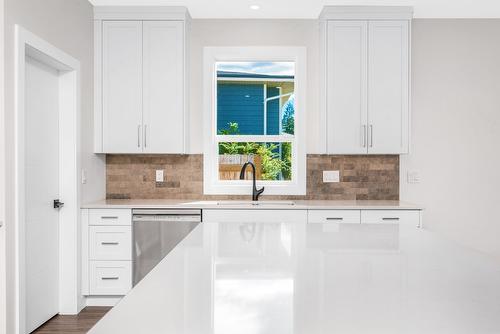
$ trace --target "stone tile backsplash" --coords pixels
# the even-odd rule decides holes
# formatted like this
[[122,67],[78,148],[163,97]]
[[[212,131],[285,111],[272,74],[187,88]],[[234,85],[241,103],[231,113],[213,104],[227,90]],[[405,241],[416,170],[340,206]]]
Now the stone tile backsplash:
[[[108,199],[216,199],[249,199],[250,195],[246,196],[221,196],[203,195],[203,157],[200,153],[190,155],[106,155],[106,190]],[[356,200],[399,200],[399,155],[365,155],[361,156],[347,155],[307,155],[307,194],[303,196],[264,196],[261,198],[274,199]],[[322,183],[322,170],[340,170],[340,183]],[[155,173],[156,169],[164,169],[166,182],[155,183]]]

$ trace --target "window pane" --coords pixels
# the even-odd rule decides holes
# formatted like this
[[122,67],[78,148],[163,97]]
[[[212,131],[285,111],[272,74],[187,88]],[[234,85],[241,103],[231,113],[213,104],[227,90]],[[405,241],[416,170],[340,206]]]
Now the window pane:
[[[282,181],[290,181],[291,177],[292,159],[291,160],[292,147],[292,143],[288,142],[278,143],[233,142],[221,142],[219,145],[219,180],[240,180],[240,172],[243,164],[249,161],[255,165],[256,169],[256,180]],[[245,174],[247,179],[252,179],[252,167],[248,166]]]
[[218,62],[216,66],[217,72],[217,128],[218,134],[245,135],[265,135],[294,134],[294,117],[295,113],[294,94],[295,63],[291,62]]

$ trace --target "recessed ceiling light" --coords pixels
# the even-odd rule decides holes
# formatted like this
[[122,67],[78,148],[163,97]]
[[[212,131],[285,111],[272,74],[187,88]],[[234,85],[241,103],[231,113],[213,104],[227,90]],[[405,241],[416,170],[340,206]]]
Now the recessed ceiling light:
[[255,10],[259,10],[260,8],[260,6],[258,5],[252,5],[251,4],[250,9]]

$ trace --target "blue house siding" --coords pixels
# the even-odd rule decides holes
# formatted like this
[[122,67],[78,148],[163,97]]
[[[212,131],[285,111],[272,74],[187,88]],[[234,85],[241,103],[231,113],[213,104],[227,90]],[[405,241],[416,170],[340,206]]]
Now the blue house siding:
[[[279,106],[280,102],[278,98],[267,102],[267,135],[279,135]],[[279,89],[276,87],[267,87],[267,97],[279,96]]]
[[264,97],[263,84],[246,84],[218,83],[217,88],[217,127],[218,131],[228,128],[228,123],[233,122],[237,122],[239,126],[240,134],[245,135],[263,135],[264,121],[263,116],[264,110],[263,101]]

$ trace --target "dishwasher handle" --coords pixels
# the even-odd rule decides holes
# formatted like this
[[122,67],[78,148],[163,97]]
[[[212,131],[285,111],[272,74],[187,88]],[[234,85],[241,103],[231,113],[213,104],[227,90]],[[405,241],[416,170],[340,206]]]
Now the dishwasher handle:
[[182,216],[186,215],[195,216],[201,216],[201,210],[197,209],[142,209],[133,209],[132,212],[133,215],[142,215],[140,216],[151,215],[155,216],[162,215],[174,215],[178,216],[178,215]]
[[201,215],[134,215],[132,220],[135,222],[173,222],[171,223],[180,222],[201,222]]

